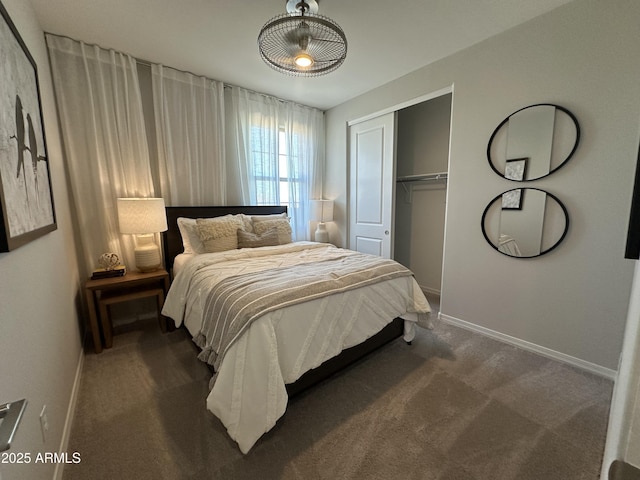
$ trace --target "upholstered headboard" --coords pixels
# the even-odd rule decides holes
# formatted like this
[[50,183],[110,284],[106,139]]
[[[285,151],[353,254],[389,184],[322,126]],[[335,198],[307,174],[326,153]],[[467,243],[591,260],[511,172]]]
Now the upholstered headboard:
[[229,214],[238,214],[243,213],[249,215],[259,215],[287,213],[287,206],[196,206],[192,207],[186,206],[177,206],[175,207],[166,207],[167,222],[168,230],[162,234],[164,258],[167,271],[171,272],[174,259],[177,255],[183,252],[183,245],[177,222],[178,217],[195,218],[210,218],[222,216]]

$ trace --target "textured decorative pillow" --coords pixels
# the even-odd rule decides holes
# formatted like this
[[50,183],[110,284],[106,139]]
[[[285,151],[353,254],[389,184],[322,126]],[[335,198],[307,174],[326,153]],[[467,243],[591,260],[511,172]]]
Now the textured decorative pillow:
[[280,245],[277,227],[273,227],[260,235],[240,230],[237,231],[238,248],[252,248],[268,246]]
[[243,220],[231,215],[208,219],[196,219],[198,234],[204,246],[205,253],[211,253],[237,249],[237,231],[243,228]]
[[277,229],[278,234],[279,244],[286,244],[292,242],[292,230],[287,218],[279,219],[262,219],[257,221],[254,217],[253,221],[254,233],[261,235],[273,228]]
[[249,228],[245,228],[245,230],[250,232],[254,232],[253,223],[260,221],[271,220],[284,219],[288,219],[286,212],[279,214],[257,215],[249,216],[245,216],[250,220],[250,224]]

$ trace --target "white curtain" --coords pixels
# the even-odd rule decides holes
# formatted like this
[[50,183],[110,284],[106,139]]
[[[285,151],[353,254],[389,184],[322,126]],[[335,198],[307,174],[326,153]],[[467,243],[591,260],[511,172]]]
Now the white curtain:
[[227,200],[226,187],[224,131],[224,87],[222,83],[159,65],[152,65],[152,84],[159,168],[160,187],[165,201],[168,205],[192,206],[197,205],[225,205]]
[[132,267],[135,263],[133,254],[134,240],[132,236],[119,234],[116,199],[120,197],[145,197],[154,196],[142,107],[135,59],[127,55],[70,39],[47,34],[47,40],[69,175],[78,235],[84,260],[85,276],[96,267],[98,257],[105,252],[116,252],[125,265]]
[[310,199],[322,199],[324,166],[324,115],[322,111],[284,101],[281,105],[281,116],[284,127],[284,138],[288,160],[289,194],[289,207],[295,238],[299,240],[310,240],[309,223],[311,219]]
[[[116,252],[127,266],[134,266],[134,238],[119,233],[116,201],[117,197],[145,197],[162,195],[168,205],[283,204],[288,206],[295,241],[309,239],[309,199],[322,197],[324,119],[321,111],[236,87],[226,88],[219,82],[158,65],[152,65],[152,85],[158,161],[150,165],[150,161],[136,61],[133,57],[63,37],[46,34],[73,199],[73,206],[86,275],[95,268],[99,255],[105,252]],[[159,185],[154,192],[152,172],[158,172]]]
[[291,221],[294,240],[309,240],[309,199],[321,198],[322,190],[324,130],[324,117],[321,111],[236,87],[230,87],[227,96],[227,152],[229,160],[229,178],[234,179],[239,188],[234,194],[240,203],[252,205],[287,204]]

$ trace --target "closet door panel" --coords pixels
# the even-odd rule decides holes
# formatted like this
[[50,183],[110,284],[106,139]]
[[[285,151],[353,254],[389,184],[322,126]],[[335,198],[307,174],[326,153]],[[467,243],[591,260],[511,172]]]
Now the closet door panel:
[[383,242],[376,238],[372,238],[357,236],[355,240],[356,241],[354,250],[357,250],[358,252],[365,253],[378,256],[383,256]]
[[395,114],[391,113],[350,126],[350,190],[349,213],[350,223],[349,248],[363,252],[390,258],[392,253],[392,236],[394,200],[395,136]]

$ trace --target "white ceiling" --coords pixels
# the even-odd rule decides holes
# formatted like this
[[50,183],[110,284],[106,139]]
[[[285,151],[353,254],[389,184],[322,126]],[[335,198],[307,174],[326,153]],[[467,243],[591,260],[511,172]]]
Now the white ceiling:
[[348,53],[345,63],[337,70],[322,77],[308,78],[291,77],[272,70],[261,59],[257,50],[257,36],[260,29],[270,18],[286,12],[284,0],[30,0],[44,30],[127,53],[138,58],[184,70],[239,86],[324,109],[330,108],[383,84],[569,2],[562,0],[319,0],[319,13],[330,17],[342,27],[348,39]]

